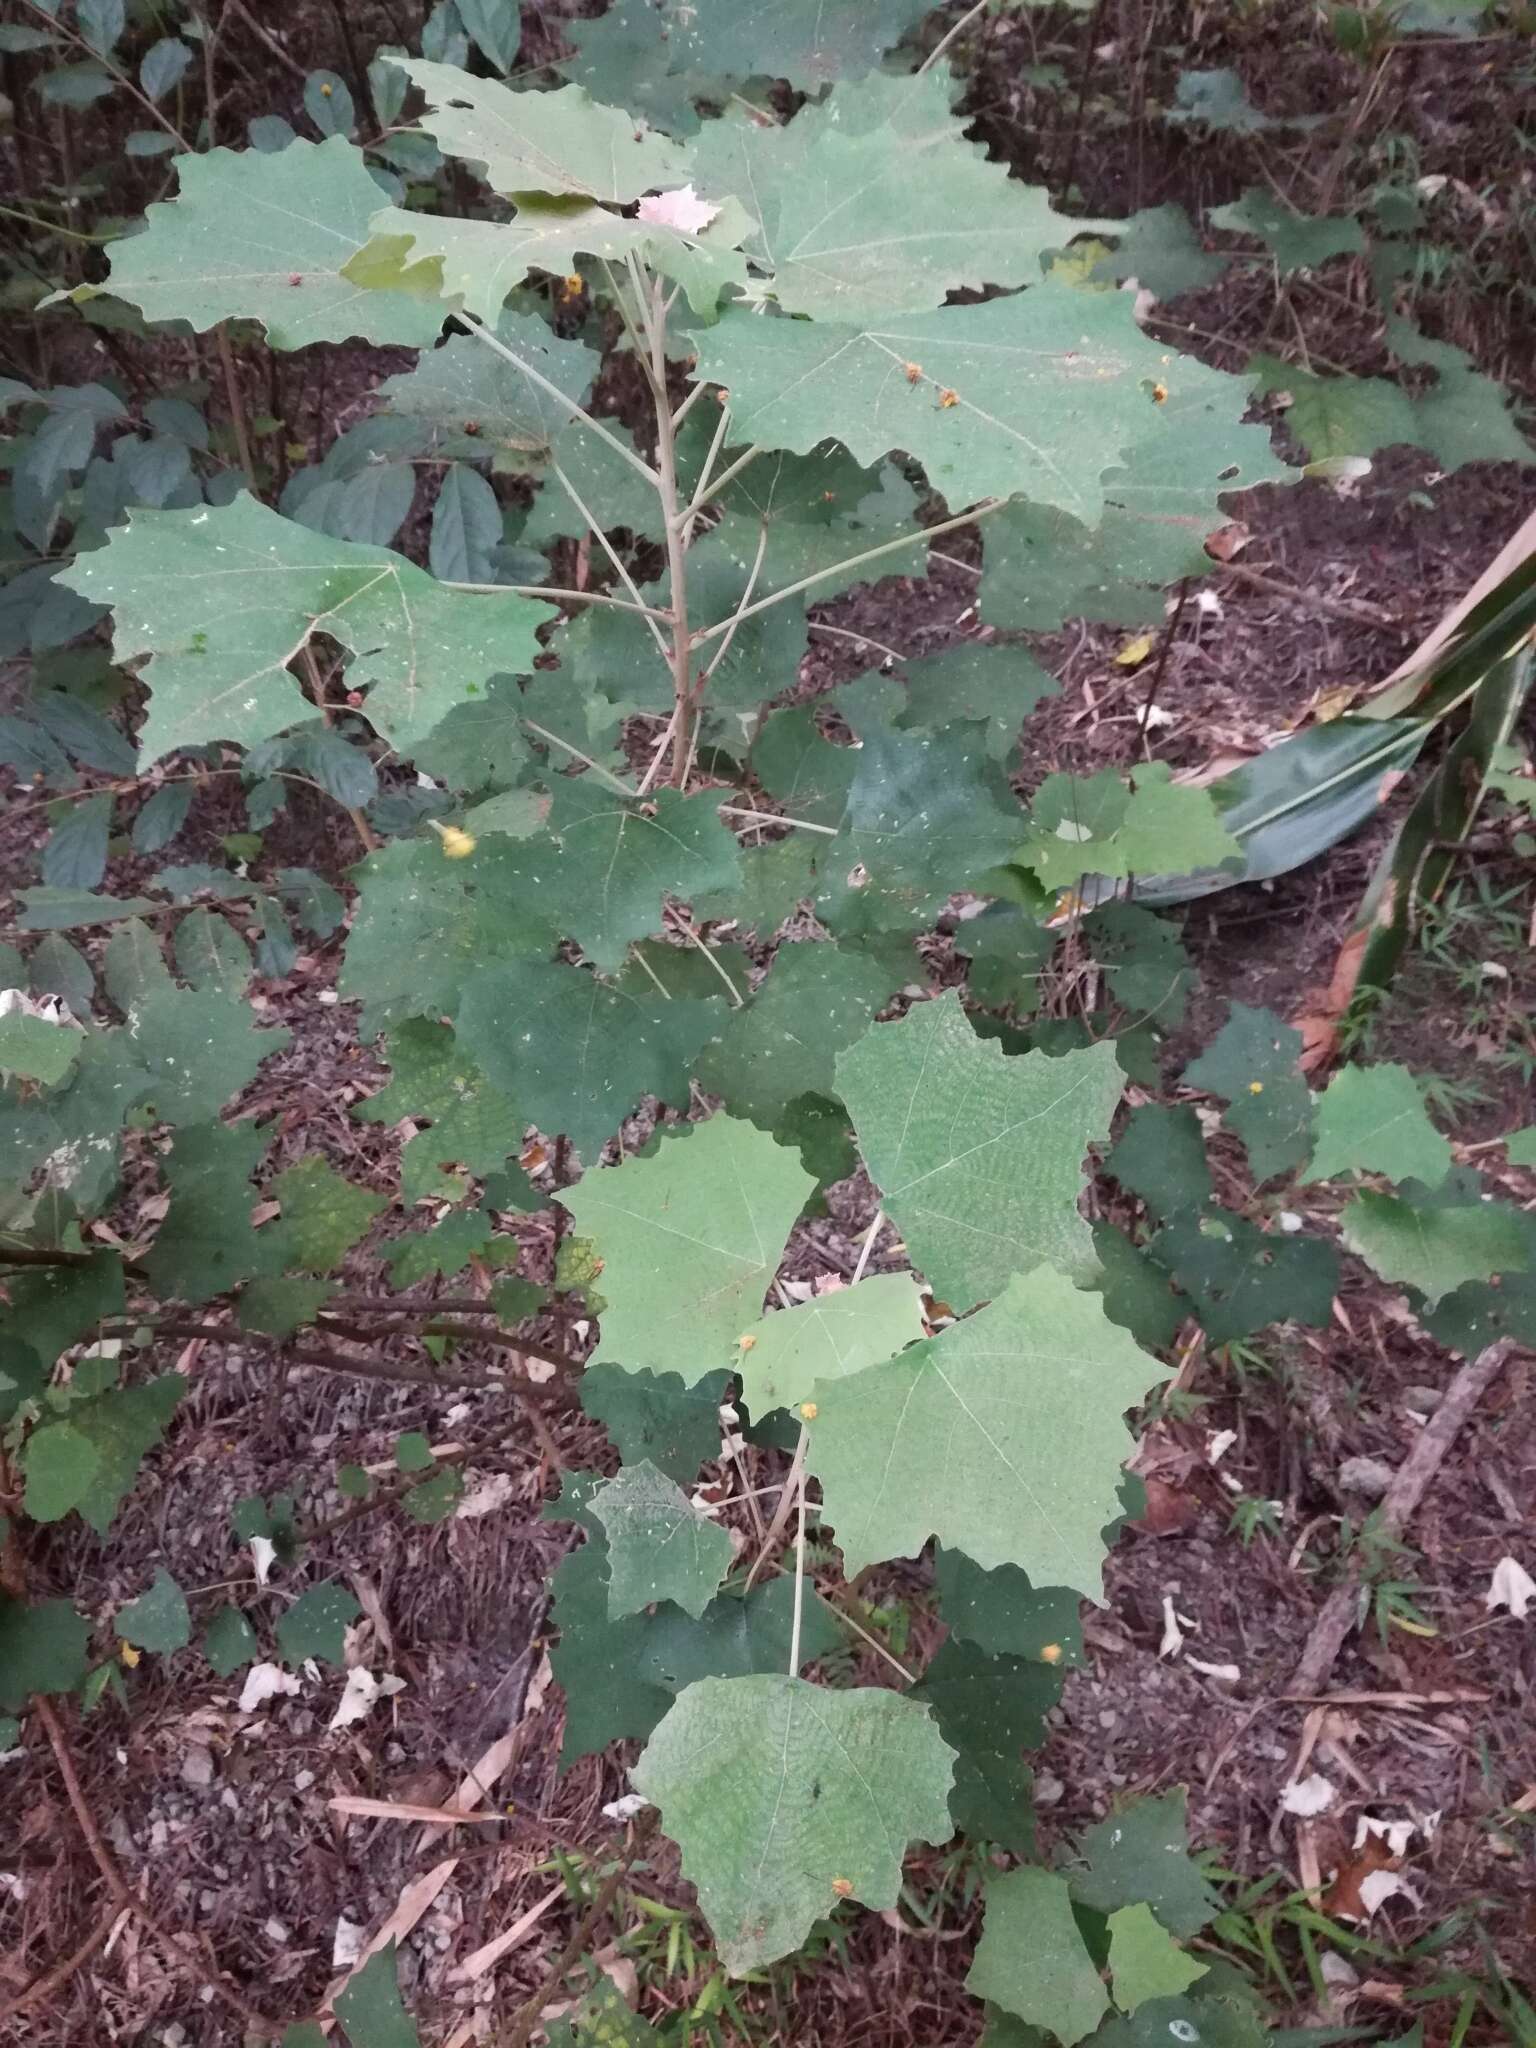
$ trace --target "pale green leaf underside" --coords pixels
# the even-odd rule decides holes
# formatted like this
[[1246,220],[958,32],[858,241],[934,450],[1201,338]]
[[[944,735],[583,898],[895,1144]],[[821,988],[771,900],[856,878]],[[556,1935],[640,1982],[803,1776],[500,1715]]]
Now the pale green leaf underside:
[[987,1887],[983,1931],[965,1987],[1054,2036],[1066,2048],[1092,2033],[1110,2003],[1075,1919],[1067,1880],[1052,1871],[1025,1866],[993,1879]]
[[647,1460],[625,1466],[593,1495],[591,1511],[602,1524],[608,1540],[610,1618],[616,1620],[668,1600],[696,1619],[702,1615],[730,1567],[734,1552],[729,1532],[697,1511],[679,1486]]
[[225,506],[178,512],[137,511],[101,550],[81,555],[59,580],[114,611],[114,659],[125,664],[150,654],[145,676],[152,695],[140,742],[146,764],[177,748],[217,740],[248,744],[270,737],[313,713],[286,667],[319,631],[353,652],[349,683],[371,685],[365,713],[383,738],[406,750],[493,674],[530,667],[538,650],[533,630],[550,615],[548,607],[514,594],[454,592],[402,557],[382,548],[339,541],[299,526],[243,493]]
[[798,1950],[814,1923],[848,1895],[879,1911],[895,1905],[908,1842],[944,1843],[952,1832],[947,1801],[954,1759],[927,1710],[885,1689],[830,1691],[786,1674],[700,1680],[685,1691],[657,1728],[631,1775],[635,1788],[659,1806],[666,1832],[677,1842],[726,1966],[738,1974]]
[[866,1165],[917,1266],[937,1294],[959,1310],[1000,1293],[1009,1276],[1046,1262],[1085,1282],[1097,1269],[1089,1226],[1077,1212],[1089,1142],[1105,1140],[1123,1081],[1110,1043],[1053,1057],[1037,1052],[1007,1058],[996,1041],[977,1038],[955,991],[915,1007],[896,1023],[876,1025],[836,1061],[838,1092],[849,1108]]
[[591,1172],[559,1198],[573,1218],[577,1235],[594,1239],[603,1262],[599,1285],[606,1302],[596,1355],[628,1367],[679,1373],[689,1386],[731,1359],[739,1336],[757,1323],[791,1223],[815,1187],[795,1153],[743,1122],[719,1114],[701,1125],[663,1136],[656,1154]]
[[914,1280],[907,1274],[879,1274],[790,1308],[775,1310],[742,1335],[738,1357],[731,1361],[742,1382],[742,1396],[755,1420],[780,1408],[794,1408],[811,1399],[817,1382],[841,1379],[892,1356],[923,1335],[921,1294]]
[[498,81],[476,78],[454,65],[398,58],[391,60],[425,95],[429,106],[418,122],[446,154],[477,166],[493,190],[504,196],[533,193],[626,203],[651,190],[688,181],[688,152],[662,135],[649,132],[625,110],[597,102],[581,86],[569,85],[552,92],[513,89]]
[[1117,1513],[1116,1487],[1131,1442],[1122,1415],[1168,1373],[1105,1317],[1100,1301],[1046,1266],[1014,1279],[991,1305],[889,1361],[839,1381],[818,1383],[809,1464],[822,1483],[825,1516],[833,1526],[849,1577],[871,1562],[916,1556],[933,1535],[987,1569],[1018,1564],[1036,1585],[1070,1585],[1092,1599],[1101,1600],[1102,1530]]
[[200,332],[229,317],[260,321],[271,346],[281,349],[360,338],[377,344],[430,345],[442,326],[442,306],[397,290],[369,291],[342,276],[342,268],[367,242],[382,197],[359,149],[340,135],[315,143],[299,138],[277,153],[220,149],[177,159],[181,195],[173,202],[151,204],[144,232],[111,245],[108,289],[154,321],[185,320]]
[[1100,478],[1157,428],[1156,388],[1239,388],[1235,381],[1167,351],[1138,330],[1127,294],[1087,292],[1049,281],[1016,295],[982,303],[855,324],[772,320],[729,307],[715,326],[693,332],[701,376],[729,387],[735,435],[743,441],[803,453],[833,435],[867,466],[901,447],[921,462],[932,483],[958,506],[990,494],[1023,493],[1096,525],[1106,500]]
[[1109,1962],[1116,2005],[1129,2013],[1153,1999],[1178,1996],[1209,1971],[1207,1965],[1191,1960],[1157,1921],[1149,1904],[1142,1902],[1121,1908],[1109,1916]]
[[1398,1197],[1364,1191],[1342,1211],[1339,1220],[1344,1242],[1385,1281],[1410,1285],[1420,1290],[1431,1307],[1444,1295],[1471,1281],[1487,1281],[1498,1273],[1525,1270],[1529,1255],[1529,1241],[1520,1212],[1498,1205],[1421,1206]]
[[577,201],[561,204],[524,203],[510,222],[446,219],[387,207],[373,213],[373,240],[349,266],[348,276],[397,292],[408,272],[416,290],[430,289],[494,326],[509,294],[535,269],[562,275],[572,272],[579,254],[621,263],[632,253],[682,285],[694,311],[708,318],[727,284],[746,284],[746,259],[735,245],[748,223],[743,210],[732,204],[696,236],[615,214],[594,203]]
[[945,67],[908,78],[837,87],[826,101],[806,106],[787,126],[765,126],[745,118],[707,123],[692,149],[701,188],[712,197],[730,194],[748,202],[758,218],[746,251],[770,277],[772,294],[786,310],[818,319],[863,320],[937,308],[955,288],[1038,282],[1043,252],[1103,224],[1056,215],[1043,188],[1027,186],[962,138],[966,122],[949,111],[957,88]]
[[1351,1170],[1376,1172],[1398,1181],[1414,1178],[1430,1188],[1442,1182],[1452,1163],[1451,1146],[1428,1118],[1418,1085],[1405,1067],[1394,1062],[1363,1067],[1347,1066],[1338,1071],[1318,1101],[1314,1152],[1304,1177],[1308,1181],[1328,1180]]

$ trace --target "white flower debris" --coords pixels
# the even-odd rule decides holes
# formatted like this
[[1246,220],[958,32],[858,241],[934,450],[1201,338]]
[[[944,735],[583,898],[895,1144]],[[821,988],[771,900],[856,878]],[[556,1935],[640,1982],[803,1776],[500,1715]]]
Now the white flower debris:
[[271,1663],[254,1664],[248,1672],[239,1700],[239,1711],[243,1713],[255,1712],[275,1697],[281,1695],[296,1695],[300,1689],[299,1679]]
[[1207,1442],[1207,1462],[1213,1466],[1217,1465],[1237,1439],[1237,1431],[1229,1429],[1212,1432]]
[[650,1805],[649,1801],[637,1793],[627,1793],[603,1806],[601,1810],[604,1817],[619,1823],[630,1821]]
[[387,1675],[377,1679],[366,1668],[357,1667],[349,1671],[339,1704],[328,1725],[331,1730],[347,1727],[365,1719],[378,1700],[394,1696],[404,1689],[405,1681],[397,1676]]
[[72,1027],[81,1030],[85,1027],[76,1020],[63,998],[52,994],[36,998],[18,988],[8,987],[0,991],[0,1018],[14,1014],[30,1017],[60,1028]]
[[1333,1803],[1336,1796],[1334,1787],[1321,1774],[1313,1773],[1306,1778],[1289,1784],[1284,1791],[1281,1802],[1282,1811],[1301,1818],[1311,1818],[1327,1810]]
[[1224,1683],[1233,1684],[1237,1683],[1241,1677],[1240,1667],[1231,1663],[1210,1663],[1191,1657],[1187,1659],[1189,1667],[1213,1679]]
[[1193,1629],[1196,1625],[1190,1618],[1176,1613],[1172,1597],[1164,1594],[1162,1601],[1164,1628],[1159,1650],[1159,1657],[1178,1657],[1183,1647],[1185,1639],[1184,1629]]
[[1527,1616],[1532,1599],[1536,1597],[1536,1581],[1514,1557],[1505,1555],[1495,1566],[1485,1600],[1485,1606],[1490,1612],[1498,1608],[1506,1608],[1515,1620],[1524,1620]]
[[1391,1870],[1375,1870],[1362,1877],[1359,1886],[1359,1899],[1367,1915],[1373,1915],[1389,1898],[1399,1895],[1406,1896],[1415,1906],[1421,1903],[1420,1895],[1404,1876]]
[[351,1921],[344,1915],[338,1918],[333,1939],[332,1968],[350,1968],[360,1960],[365,1945],[366,1931],[364,1927]]
[[276,1560],[276,1548],[271,1540],[262,1536],[255,1536],[248,1540],[258,1584],[264,1588],[268,1583],[273,1566]]
[[672,228],[685,235],[694,235],[706,228],[720,212],[719,206],[700,199],[693,185],[689,185],[641,199],[637,210],[639,220]]
[[1357,1850],[1361,1849],[1372,1835],[1383,1841],[1394,1858],[1400,1858],[1405,1855],[1415,1834],[1420,1831],[1420,1823],[1410,1816],[1387,1819],[1363,1814],[1358,1821],[1353,1846]]
[[501,1510],[511,1504],[516,1492],[516,1477],[510,1473],[494,1473],[479,1481],[463,1495],[454,1510],[454,1519],[477,1519]]

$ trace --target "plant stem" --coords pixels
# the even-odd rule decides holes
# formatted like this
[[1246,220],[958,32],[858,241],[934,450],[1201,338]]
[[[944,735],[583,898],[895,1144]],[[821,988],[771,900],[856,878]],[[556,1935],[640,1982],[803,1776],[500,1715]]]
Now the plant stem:
[[520,2007],[507,2042],[507,2048],[527,2048],[546,2003],[561,1988],[566,1976],[580,1958],[594,1928],[613,1903],[654,1822],[654,1815],[646,1815],[635,1825],[635,1839],[579,1919],[568,1940],[532,1996]]
[[661,501],[665,523],[672,633],[670,660],[675,705],[672,737],[673,785],[680,789],[686,785],[696,712],[691,686],[692,643],[688,623],[686,575],[686,545],[678,513],[675,431],[666,387],[665,318],[661,284],[659,279],[653,285],[647,316],[657,429],[657,461]]
[[580,421],[656,488],[661,483],[657,472],[599,420],[528,363],[504,342],[473,313],[461,311],[455,315],[486,345],[516,367],[525,378],[568,410],[572,418]]
[[726,623],[726,630],[713,657],[693,686],[694,702],[700,699],[710,680],[726,658],[739,626],[746,613],[761,570],[768,539],[768,525],[765,519],[761,524],[756,554],[741,599],[731,617]]
[[595,760],[558,735],[529,719],[524,718],[523,722],[529,730],[550,744],[557,746],[579,761],[623,797],[632,800],[636,794],[630,787]]
[[622,559],[612,545],[603,529],[581,498],[567,475],[557,462],[551,462],[552,471],[590,532],[595,536],[633,602],[643,615],[664,659],[670,658],[667,641]]
[[975,0],[975,4],[950,28],[923,61],[915,75],[920,76],[927,72],[970,24],[990,4],[990,0]]
[[717,496],[752,462],[768,451],[755,444],[722,472],[712,483],[702,480],[689,504],[679,516],[679,523],[686,528],[691,526],[697,514],[710,501]]
[[589,590],[538,585],[492,584],[443,580],[443,588],[483,594],[516,595],[562,603],[605,606],[633,613],[638,612],[653,620],[670,622],[670,613],[665,609]]
[[[681,518],[680,523],[685,546],[691,543],[695,517],[695,508],[701,506],[722,444],[729,429],[730,411],[728,404],[722,403],[716,427],[696,484],[694,496]],[[706,387],[695,385],[695,393]]]
[[875,1243],[885,1221],[883,1210],[877,1210],[863,1241],[850,1285],[857,1285],[862,1278],[866,1269]]
[[800,1667],[805,1571],[806,1496],[805,1452],[809,1435],[806,1425],[802,1424],[800,1443],[797,1447],[796,1513],[797,1521],[791,1640],[789,1654],[789,1676],[796,1676]]
[[733,1007],[742,1008],[744,1000],[741,993],[725,968],[692,924],[690,920],[673,906],[667,905],[674,922],[674,927],[683,933],[701,952],[706,960],[724,984],[731,998]]
[[750,808],[723,804],[718,807],[722,814],[739,818],[750,823],[788,826],[831,837],[837,837],[838,828],[811,822],[780,814],[765,812]]
[[[819,583],[897,551],[971,524],[997,510],[1010,501],[1004,498],[993,498],[933,526],[915,529],[910,533],[824,568],[784,586],[741,611],[734,622],[751,617]],[[700,646],[732,628],[733,619],[700,630],[694,637],[694,647]]]

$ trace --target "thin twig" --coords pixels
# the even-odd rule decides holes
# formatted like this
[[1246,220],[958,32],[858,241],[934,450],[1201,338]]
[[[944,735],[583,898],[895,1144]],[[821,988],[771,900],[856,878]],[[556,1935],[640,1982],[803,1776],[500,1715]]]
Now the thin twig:
[[277,2040],[282,2030],[224,1979],[223,1973],[205,1957],[188,1950],[178,1935],[166,1927],[126,1882],[108,1850],[84,1794],[59,1717],[47,1695],[36,1694],[30,1704],[47,1734],[70,1805],[87,1847],[113,1899],[120,1908],[131,1912],[184,1963],[192,1964],[224,2001],[242,2016],[248,2028],[266,2040]]
[[1381,608],[1360,602],[1336,598],[1312,588],[1304,589],[1286,583],[1243,564],[1227,563],[1221,566],[1221,573],[1266,593],[1349,623],[1362,624],[1378,630],[1403,632],[1403,624]]
[[[1403,1464],[1399,1467],[1378,1508],[1373,1524],[1388,1541],[1398,1539],[1463,1426],[1517,1347],[1513,1339],[1503,1337],[1457,1371]],[[1319,1694],[1357,1618],[1362,1578],[1361,1560],[1357,1550],[1346,1581],[1331,1592],[1315,1622],[1286,1689],[1289,1694]]]
[[519,2010],[505,2048],[527,2048],[545,2005],[563,1984],[566,1976],[579,1960],[594,1928],[608,1911],[650,1832],[655,1817],[646,1813],[634,1823],[634,1839],[578,1921],[566,1943],[540,1985]]
[[588,529],[596,538],[638,610],[642,613],[664,659],[669,658],[668,642],[646,604],[630,572],[595,516],[586,506],[567,475],[557,462],[551,461],[551,469]]
[[665,908],[674,921],[674,926],[695,945],[723,983],[731,997],[733,1006],[739,1008],[743,1006],[744,998],[726,969],[691,922],[676,906],[669,904]]
[[991,0],[975,0],[975,4],[954,24],[918,67],[917,75],[921,76],[930,69],[944,52],[983,11],[991,4]]
[[[739,616],[744,620],[832,577],[926,541],[930,538],[973,524],[1011,501],[1002,497],[983,501],[965,512],[929,527],[914,528],[910,533],[818,570],[778,589],[767,597],[745,608]],[[723,621],[699,631],[692,637],[695,648],[726,632],[732,622]]]
[[800,1437],[779,1499],[756,1558],[749,1572],[744,1591],[748,1591],[766,1565],[794,1509],[794,1492],[804,1466],[809,1442],[809,1431],[802,1427]]
[[0,2003],[0,2021],[6,2020],[49,2000],[62,1989],[106,1941],[119,1918],[119,1911],[106,1916],[78,1948],[15,1997]]
[[693,685],[693,701],[697,703],[711,679],[727,657],[738,628],[750,605],[765,555],[768,538],[768,521],[761,522],[756,554],[741,597],[722,637],[718,648],[707,666]]
[[861,1280],[867,1267],[876,1240],[885,1221],[883,1210],[877,1210],[864,1238],[850,1284],[855,1286]]
[[[796,1509],[797,1523],[791,1636],[788,1670],[792,1677],[799,1674],[805,1573],[806,1523],[806,1478],[803,1452],[799,1453],[796,1489]],[[808,1444],[808,1427],[801,1423],[801,1443]]]
[[722,815],[735,817],[754,824],[787,826],[831,837],[837,837],[839,828],[776,813],[766,812],[752,808],[722,804],[718,807]]

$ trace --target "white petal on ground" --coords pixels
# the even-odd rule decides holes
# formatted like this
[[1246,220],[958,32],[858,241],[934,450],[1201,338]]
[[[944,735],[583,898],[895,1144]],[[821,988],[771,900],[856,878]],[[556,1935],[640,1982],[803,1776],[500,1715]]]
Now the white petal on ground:
[[298,1678],[284,1671],[280,1666],[270,1663],[252,1665],[246,1676],[239,1702],[239,1712],[248,1713],[256,1711],[272,1699],[280,1695],[295,1695],[301,1690]]
[[328,1725],[333,1730],[350,1726],[366,1718],[375,1704],[381,1699],[390,1697],[404,1689],[405,1680],[391,1674],[377,1680],[366,1668],[356,1667],[348,1672],[345,1687],[336,1711]]
[[1505,1607],[1516,1620],[1526,1619],[1532,1598],[1536,1598],[1536,1581],[1514,1557],[1504,1556],[1495,1566],[1485,1600],[1485,1605],[1489,1611]]
[[264,1536],[254,1536],[248,1541],[259,1586],[266,1586],[276,1559],[275,1544]]
[[1323,1776],[1314,1772],[1306,1778],[1288,1785],[1283,1795],[1281,1803],[1283,1812],[1304,1818],[1310,1818],[1327,1810],[1334,1802],[1335,1790]]

